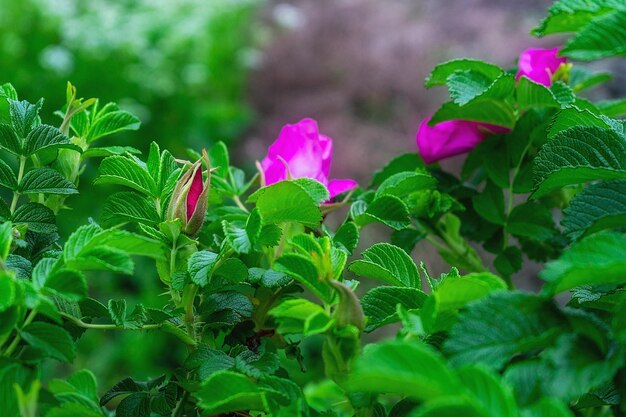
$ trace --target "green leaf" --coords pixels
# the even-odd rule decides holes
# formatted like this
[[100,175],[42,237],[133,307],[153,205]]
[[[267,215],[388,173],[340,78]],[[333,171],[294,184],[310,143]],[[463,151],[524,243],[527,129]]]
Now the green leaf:
[[517,101],[520,109],[524,110],[532,108],[562,108],[570,105],[574,103],[575,98],[571,89],[562,83],[558,82],[554,83],[551,87],[547,87],[541,84],[535,82],[524,76],[519,79],[517,87]]
[[87,284],[85,276],[81,272],[69,269],[62,268],[54,271],[49,275],[45,281],[44,288],[51,290],[55,293],[71,301],[79,301],[87,297]]
[[363,297],[361,302],[364,313],[367,318],[366,332],[370,332],[384,325],[400,321],[397,312],[397,306],[400,305],[406,309],[420,309],[427,296],[421,289],[414,288],[383,286],[372,288]]
[[391,195],[400,198],[414,192],[424,190],[434,189],[437,184],[437,180],[426,172],[402,172],[393,175],[384,180],[376,191],[376,197],[384,195]]
[[380,185],[385,180],[393,175],[406,171],[410,171],[414,172],[418,169],[423,169],[425,166],[420,157],[415,153],[407,153],[396,157],[389,162],[386,166],[374,173],[370,189]]
[[52,211],[47,207],[38,203],[30,202],[20,206],[15,211],[11,220],[16,224],[27,224],[29,230],[39,233],[51,233],[57,231],[56,222],[56,217]]
[[141,151],[135,148],[128,146],[108,146],[106,147],[93,147],[83,152],[82,157],[83,159],[95,157],[106,157],[115,155],[134,154],[141,154]]
[[130,378],[125,378],[117,383],[101,397],[100,401],[100,405],[104,406],[114,398],[120,395],[131,394],[131,393],[140,392],[145,389],[145,385],[143,386],[139,383]]
[[566,233],[571,240],[576,240],[586,235],[605,229],[622,227],[626,222],[626,180],[615,180],[590,185],[572,199],[568,208],[564,212],[564,217],[562,221]]
[[289,253],[282,256],[276,260],[273,267],[276,271],[284,273],[290,276],[304,285],[318,296],[322,300],[326,303],[331,303],[333,296],[333,290],[329,283],[320,280],[320,274],[315,265],[308,256],[293,253]]
[[484,190],[472,198],[474,208],[479,215],[490,222],[498,225],[502,225],[505,223],[506,219],[504,211],[504,197],[503,190],[492,182],[488,181]]
[[108,305],[108,309],[110,317],[112,322],[119,326],[123,326],[126,321],[126,312],[127,308],[126,304],[126,300],[122,299],[123,300],[109,300]]
[[384,195],[374,199],[372,203],[368,204],[360,200],[355,202],[351,207],[350,213],[356,224],[361,227],[376,222],[384,224],[396,230],[404,229],[410,225],[409,214],[407,206],[402,200],[397,197],[389,195]]
[[2,123],[0,126],[0,146],[15,155],[22,155],[22,144],[14,129],[10,125]]
[[375,279],[397,286],[413,288],[419,288],[421,284],[420,277],[417,267],[410,256],[400,248],[386,243],[378,243],[365,250],[362,254],[363,260],[359,260],[350,264],[349,269],[357,275]]
[[20,101],[8,98],[9,107],[11,119],[11,122],[16,134],[21,138],[25,138],[33,127],[39,122],[39,118],[38,114],[43,104],[43,99],[40,99],[35,105],[24,100]]
[[116,410],[116,417],[151,417],[150,406],[150,395],[146,392],[137,392],[129,395],[121,401]]
[[322,184],[318,181],[313,179],[307,178],[298,178],[291,181],[302,187],[317,204],[321,204],[329,200],[330,196],[327,188]]
[[70,142],[69,138],[61,132],[58,128],[47,125],[39,125],[29,132],[25,140],[23,152],[23,156],[29,156],[41,151],[47,150],[70,149],[74,150],[78,152],[82,152],[82,148]]
[[0,272],[0,312],[4,312],[11,307],[15,299],[16,291],[16,287],[13,279],[8,273],[4,272]]
[[213,269],[217,262],[219,256],[215,253],[206,250],[202,250],[192,254],[188,261],[188,271],[193,282],[201,287],[207,286],[213,273]]
[[545,290],[552,294],[556,294],[582,285],[590,285],[621,284],[626,282],[626,235],[614,232],[601,232],[589,236],[574,244],[564,252],[559,259],[548,263],[540,274],[541,278],[546,281]]
[[433,126],[441,122],[451,120],[465,120],[486,123],[509,128],[513,128],[516,122],[515,110],[507,102],[497,99],[478,99],[461,106],[453,102],[444,103],[435,113],[429,121],[429,125]]
[[336,232],[332,239],[334,245],[346,251],[350,254],[356,249],[359,241],[359,230],[357,225],[353,222],[346,222],[339,227]]
[[248,281],[252,284],[257,284],[263,287],[274,289],[283,287],[293,280],[287,275],[283,273],[269,269],[255,268],[250,268],[248,272]]
[[544,36],[550,34],[568,32],[576,32],[591,21],[594,16],[603,14],[621,5],[620,0],[558,0],[553,3],[548,12],[549,14],[531,33],[536,36]]
[[157,186],[154,180],[150,175],[144,165],[143,167],[138,160],[122,156],[112,156],[104,159],[99,168],[99,174],[94,183],[97,184],[114,184],[123,185],[134,189],[152,197],[158,197],[157,192]]
[[552,139],[558,134],[574,126],[595,127],[606,129],[610,129],[610,125],[604,120],[586,109],[580,109],[571,107],[559,111],[554,117],[548,133],[548,138]]
[[375,393],[385,393],[401,395],[423,400],[431,400],[436,398],[460,393],[462,388],[458,379],[439,355],[424,344],[410,341],[388,341],[375,344],[366,345],[362,356],[355,364],[347,384],[351,391],[359,391]]
[[453,326],[444,345],[444,350],[450,357],[451,362],[456,365],[480,363],[494,370],[500,370],[513,356],[548,346],[561,330],[562,322],[553,305],[534,295],[518,292],[494,292],[494,293],[467,306],[466,311],[459,317],[459,321]]
[[126,111],[118,110],[117,105],[113,103],[109,103],[103,107],[96,116],[95,121],[90,127],[85,139],[88,144],[104,136],[110,135],[122,131],[139,129],[140,122],[137,117]]
[[149,199],[134,192],[120,192],[114,194],[107,198],[102,209],[101,220],[103,226],[109,227],[130,222],[134,222],[151,225],[156,225],[161,220],[154,203]]
[[228,175],[229,161],[229,154],[227,146],[221,140],[212,146],[208,153],[210,161],[212,167],[216,169],[215,174],[225,179]]
[[68,332],[59,326],[43,322],[34,322],[25,327],[20,333],[23,339],[34,348],[42,350],[53,358],[62,361],[70,363],[75,357],[76,353],[74,344],[72,339]]
[[236,258],[228,258],[214,271],[214,275],[224,278],[230,283],[233,284],[239,283],[245,281],[248,277],[248,269],[244,263],[240,259]]
[[237,411],[254,410],[266,410],[267,402],[267,394],[258,386],[254,383],[245,375],[229,371],[219,371],[214,373],[207,379],[203,382],[201,387],[195,394],[199,401],[198,404],[208,415],[214,415],[225,414]]
[[477,403],[477,408],[482,411],[483,416],[514,417],[518,417],[518,409],[513,394],[509,387],[501,382],[501,380],[489,371],[481,367],[465,367],[458,370],[458,375],[462,384],[472,395]]
[[535,189],[532,197],[537,198],[541,197],[556,189],[566,186],[595,180],[620,179],[626,179],[626,141],[614,131],[592,127],[574,127],[557,135],[543,146],[534,161]]
[[18,186],[17,179],[13,171],[4,161],[0,159],[0,185],[1,185],[13,191],[17,190]]
[[613,100],[605,100],[595,103],[602,113],[607,116],[612,118],[623,117],[626,115],[626,99],[615,99]]
[[536,240],[549,240],[555,235],[556,231],[553,218],[548,208],[538,203],[530,202],[515,207],[511,212],[507,221],[506,230],[511,234],[515,236],[528,238]]
[[248,253],[252,250],[255,243],[260,237],[263,222],[258,208],[255,208],[249,215],[244,228],[238,227],[233,224],[226,221],[222,222],[224,233],[234,250],[238,253]]
[[574,66],[569,73],[569,83],[575,92],[579,92],[603,84],[612,80],[613,78],[612,74],[608,72],[598,72],[594,73],[582,67]]
[[425,85],[428,88],[439,85],[445,85],[448,81],[449,77],[458,71],[471,71],[471,72],[483,75],[485,78],[493,80],[500,76],[504,71],[496,65],[477,60],[467,59],[456,59],[437,65],[430,75],[426,78]]
[[271,310],[269,314],[274,317],[278,325],[277,329],[278,333],[287,335],[292,334],[301,334],[304,336],[323,333],[330,329],[333,323],[329,315],[324,308],[305,299],[287,299]]
[[488,272],[482,272],[459,276],[448,276],[444,278],[436,288],[438,308],[439,313],[459,309],[471,302],[482,298],[497,290],[505,290],[507,287],[506,283],[499,277]]
[[488,78],[481,74],[468,70],[463,71],[458,71],[451,75],[447,80],[450,96],[456,104],[463,106],[475,100],[491,99],[502,100],[506,98],[512,94],[515,88],[515,77],[511,74],[503,73],[494,80]]
[[622,3],[622,8],[614,10],[608,13],[595,17],[572,38],[566,43],[561,51],[562,54],[572,59],[587,61],[622,55],[626,54],[626,9],[624,9]]
[[555,399],[549,398],[542,398],[530,407],[521,411],[520,417],[574,417],[574,415],[565,404]]
[[219,371],[232,369],[235,364],[235,359],[231,357],[227,354],[220,350],[213,349],[204,344],[200,344],[195,351],[193,351],[185,362],[185,366],[191,369],[196,369],[201,380],[205,380],[213,374]]
[[292,181],[282,181],[260,189],[249,197],[248,201],[255,203],[265,224],[272,224],[284,222],[297,222],[309,227],[313,228],[318,226],[323,218],[320,209],[312,197],[299,183]]
[[37,168],[26,173],[19,184],[18,191],[23,194],[34,194],[39,193],[67,195],[79,193],[75,185],[64,177],[58,172],[49,168]]

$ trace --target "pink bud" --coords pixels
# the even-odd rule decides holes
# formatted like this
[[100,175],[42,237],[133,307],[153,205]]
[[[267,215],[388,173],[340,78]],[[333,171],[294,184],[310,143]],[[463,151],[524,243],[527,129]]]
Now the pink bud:
[[560,48],[545,49],[539,48],[529,48],[522,52],[519,58],[518,64],[519,70],[516,76],[516,80],[524,76],[535,82],[549,87],[552,83],[552,75],[556,72],[560,65],[567,62],[566,58],[557,56]]

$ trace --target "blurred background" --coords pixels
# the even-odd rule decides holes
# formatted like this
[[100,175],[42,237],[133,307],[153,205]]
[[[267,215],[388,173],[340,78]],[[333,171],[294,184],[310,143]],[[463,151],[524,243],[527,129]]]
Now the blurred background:
[[[425,91],[422,81],[437,62],[459,57],[474,57],[512,68],[519,53],[529,46],[557,46],[560,39],[538,40],[527,34],[552,2],[548,0],[95,0],[0,0],[0,82],[12,82],[22,98],[31,101],[46,97],[42,118],[49,123],[60,123],[52,113],[65,103],[65,82],[70,81],[78,87],[79,96],[119,102],[120,106],[137,114],[143,122],[140,131],[116,136],[113,142],[145,150],[153,139],[182,157],[187,147],[201,149],[220,139],[228,143],[236,163],[252,172],[254,161],[262,159],[269,144],[276,138],[281,126],[309,116],[319,120],[321,131],[335,140],[334,177],[351,177],[367,185],[372,172],[399,153],[415,151],[415,133],[420,121],[445,99],[446,89]],[[181,360],[167,348],[176,341],[144,334],[89,334],[81,340],[78,367],[85,363],[100,376],[105,389],[128,373],[145,379]],[[127,296],[148,305],[159,303],[161,287],[151,264],[138,261],[136,277],[89,276],[94,294]],[[60,226],[63,237],[98,211],[103,197],[114,190],[90,187],[97,167],[91,166],[80,188],[81,197],[72,197],[68,202],[75,210]],[[415,258],[426,262],[437,274],[446,269],[435,254],[423,249]],[[600,95],[617,94],[626,81],[618,76]],[[462,158],[445,162],[453,168]],[[49,372],[65,372],[55,367]]]

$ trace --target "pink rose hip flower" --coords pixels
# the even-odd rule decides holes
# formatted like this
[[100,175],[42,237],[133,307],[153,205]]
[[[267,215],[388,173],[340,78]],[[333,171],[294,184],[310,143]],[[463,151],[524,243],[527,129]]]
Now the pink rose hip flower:
[[525,76],[534,82],[549,86],[552,84],[552,76],[562,64],[567,62],[566,57],[558,57],[559,48],[546,49],[536,48],[529,48],[522,52],[519,58],[518,64],[519,70],[515,79]]
[[358,184],[352,179],[329,179],[333,147],[331,138],[319,133],[317,121],[310,119],[304,119],[295,124],[288,124],[283,127],[278,137],[268,150],[267,156],[263,159],[261,166],[264,177],[264,185],[270,185],[291,178],[310,178],[318,181],[327,187],[331,199],[337,195],[355,188]]
[[425,163],[430,164],[446,158],[466,153],[470,151],[491,134],[504,133],[509,130],[503,127],[479,122],[460,120],[453,120],[441,122],[433,126],[427,125],[432,117],[428,117],[421,124],[417,133],[416,140],[419,153]]

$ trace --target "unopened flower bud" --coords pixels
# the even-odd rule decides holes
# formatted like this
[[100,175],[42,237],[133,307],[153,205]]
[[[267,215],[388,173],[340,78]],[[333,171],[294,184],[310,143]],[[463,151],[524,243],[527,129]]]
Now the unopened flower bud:
[[365,324],[365,317],[360,303],[354,292],[349,287],[342,283],[337,281],[331,281],[331,283],[339,295],[339,302],[335,309],[333,316],[336,321],[339,328],[349,325],[355,326],[357,328],[361,331],[363,331]]
[[[210,184],[210,177],[209,160],[205,150],[201,159],[195,162],[179,179],[173,191],[167,212],[167,219],[170,220],[180,219],[183,225],[182,230],[189,235],[193,235],[197,233],[203,224],[208,202],[208,195]],[[203,181],[203,161],[206,166],[207,178]]]

